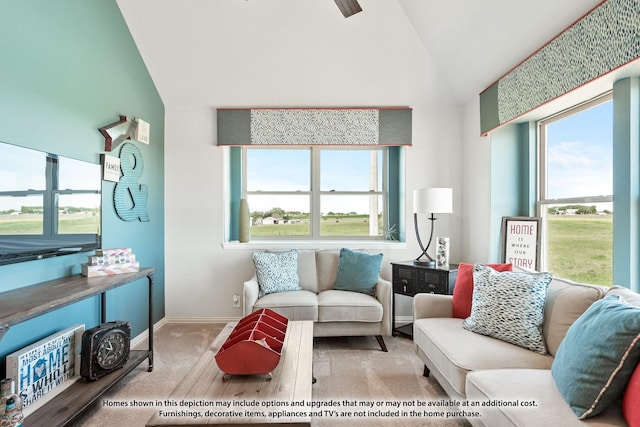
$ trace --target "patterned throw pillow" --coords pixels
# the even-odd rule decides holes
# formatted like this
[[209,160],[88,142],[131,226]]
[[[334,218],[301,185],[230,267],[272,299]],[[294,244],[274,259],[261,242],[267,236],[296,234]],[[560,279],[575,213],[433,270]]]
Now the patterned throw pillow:
[[[640,307],[629,304],[620,295],[610,295],[595,302],[571,325],[559,347],[551,367],[551,372],[558,389],[575,414],[581,419],[597,415],[622,396],[629,380],[640,359]],[[632,404],[637,407],[637,401]]]
[[[473,269],[474,265],[461,262],[458,266],[458,271],[452,298],[452,317],[465,319],[471,315],[473,288]],[[508,263],[509,264],[485,264],[488,266],[499,272],[512,271],[512,264]]]
[[547,354],[546,347],[542,333],[542,327],[547,288],[553,278],[550,273],[497,272],[491,268],[479,264],[474,266],[474,286],[471,315],[463,323],[464,328],[473,332],[493,337],[531,350],[541,354]]
[[297,249],[280,253],[258,252],[254,253],[252,257],[256,268],[256,273],[261,296],[272,293],[286,291],[300,290],[298,273],[297,271],[298,265]]

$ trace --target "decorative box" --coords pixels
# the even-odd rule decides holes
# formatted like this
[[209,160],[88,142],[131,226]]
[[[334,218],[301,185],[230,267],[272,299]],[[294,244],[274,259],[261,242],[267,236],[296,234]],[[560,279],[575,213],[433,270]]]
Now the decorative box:
[[279,362],[287,329],[288,319],[281,315],[269,309],[260,309],[241,319],[232,331],[228,338],[216,354],[215,359],[220,369],[227,374],[234,375],[248,375],[267,374],[273,371]]

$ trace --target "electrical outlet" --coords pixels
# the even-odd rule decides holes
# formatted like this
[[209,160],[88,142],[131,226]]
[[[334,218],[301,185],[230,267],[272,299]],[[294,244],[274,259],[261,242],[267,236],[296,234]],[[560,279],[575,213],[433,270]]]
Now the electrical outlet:
[[232,298],[232,303],[234,308],[240,307],[240,299],[239,295],[235,294],[234,294]]

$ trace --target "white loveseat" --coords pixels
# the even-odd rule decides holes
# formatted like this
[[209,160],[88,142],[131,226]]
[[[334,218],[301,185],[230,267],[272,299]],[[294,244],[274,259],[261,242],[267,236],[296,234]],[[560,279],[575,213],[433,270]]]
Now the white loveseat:
[[[475,426],[627,426],[622,411],[621,400],[616,401],[596,416],[580,420],[572,410],[557,387],[552,371],[552,366],[569,329],[583,313],[595,303],[610,295],[620,296],[631,305],[640,306],[640,295],[626,288],[615,287],[611,288],[577,283],[555,277],[548,287],[545,305],[542,332],[548,350],[547,354],[540,354],[502,340],[472,332],[463,327],[463,318],[452,318],[452,297],[447,295],[418,294],[414,299],[414,340],[418,355],[425,365],[424,375],[434,377],[453,400],[492,403],[474,407],[470,406],[459,408],[473,414],[467,419]],[[610,325],[600,324],[593,328],[592,334],[601,335]],[[510,406],[504,402],[518,402],[518,407]]]
[[245,316],[258,309],[269,308],[293,321],[302,320],[314,320],[314,337],[336,336],[375,336],[382,350],[387,351],[383,337],[391,335],[392,323],[391,315],[392,287],[390,282],[379,277],[375,286],[375,297],[359,292],[333,289],[336,279],[340,254],[340,250],[298,250],[297,254],[299,285],[302,290],[296,290],[270,293],[261,296],[257,275],[244,283],[243,298],[243,312]]

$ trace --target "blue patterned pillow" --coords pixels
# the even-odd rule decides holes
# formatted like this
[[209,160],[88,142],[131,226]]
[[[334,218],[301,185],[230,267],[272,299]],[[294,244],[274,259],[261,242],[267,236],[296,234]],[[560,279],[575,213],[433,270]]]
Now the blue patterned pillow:
[[463,321],[463,327],[468,330],[502,340],[536,352],[542,354],[547,354],[545,342],[542,333],[542,327],[547,289],[553,277],[548,273],[498,272],[493,269],[483,265],[477,264],[474,268],[473,276],[474,280],[471,315]]
[[300,290],[298,273],[297,271],[298,265],[297,249],[280,253],[258,252],[254,253],[252,257],[255,265],[257,278],[260,289],[260,296],[272,293],[286,291]]
[[340,251],[336,280],[333,288],[337,290],[342,290],[359,292],[374,296],[375,294],[375,287],[377,283],[381,266],[383,255],[379,254],[374,255],[363,252],[353,251],[343,247]]
[[611,295],[593,303],[572,325],[568,330],[558,349],[551,368],[551,372],[559,391],[577,416],[582,419],[596,415],[604,410],[613,402],[622,396],[628,381],[640,359],[640,307],[629,304],[619,295]]

